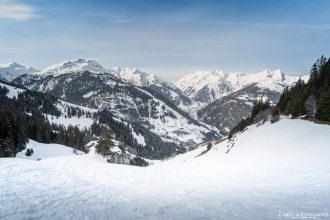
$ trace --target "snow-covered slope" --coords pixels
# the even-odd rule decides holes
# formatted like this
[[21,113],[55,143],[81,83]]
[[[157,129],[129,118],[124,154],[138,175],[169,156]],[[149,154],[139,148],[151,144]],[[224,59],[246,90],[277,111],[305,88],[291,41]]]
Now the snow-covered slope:
[[[256,84],[258,87],[271,90],[277,92],[282,92],[285,87],[291,85],[299,79],[300,77],[289,76],[284,74],[280,69],[272,70],[268,69],[257,73],[227,73],[223,71],[219,70],[209,71],[197,71],[187,75],[175,82],[175,85],[183,91],[187,95],[192,99],[199,102],[205,103],[209,103],[229,94],[245,87],[251,84]],[[306,81],[309,76],[303,76],[302,79]]]
[[205,219],[266,220],[288,218],[287,215],[322,215],[314,219],[328,219],[330,203],[329,193],[330,183],[330,149],[328,145],[330,141],[330,126],[315,124],[307,121],[284,119],[274,124],[267,123],[261,126],[252,126],[229,142],[226,140],[216,145],[208,152],[198,157],[205,147],[178,156],[173,159],[144,168],[113,164],[108,164],[87,155],[59,157],[35,161],[20,159],[0,159],[0,219],[35,219],[39,218],[54,219],[188,219]]
[[6,94],[8,98],[12,98],[16,97],[17,99],[17,95],[22,92],[26,90],[18,88],[14,86],[13,86],[3,83],[0,82],[0,87],[6,87],[4,88],[8,89],[8,93]]
[[[50,123],[54,123],[58,125],[63,125],[64,127],[68,127],[69,125],[76,126],[81,129],[89,129],[95,120],[91,117],[87,117],[86,115],[76,116],[70,116],[69,118],[68,111],[68,107],[72,107],[87,112],[91,114],[96,112],[99,110],[77,105],[63,101],[58,99],[54,105],[61,113],[61,115],[57,116],[48,114],[44,114],[44,115]],[[20,88],[19,88],[13,85],[9,85],[10,83],[6,84],[0,82],[0,87],[4,87],[9,90],[7,94],[6,94],[8,98],[17,98],[18,94],[23,92],[27,90]]]
[[[84,153],[80,151],[63,145],[57,144],[47,144],[41,143],[31,140],[30,139],[26,146],[26,149],[20,152],[16,155],[16,158],[22,158],[32,160],[39,160],[48,158],[64,156],[83,155]],[[28,149],[33,150],[33,154],[30,156],[26,156],[25,154]]]
[[24,74],[29,74],[34,73],[39,71],[37,70],[32,67],[26,67],[19,64],[15,62],[7,64],[0,64],[0,79],[9,82],[18,77]]
[[89,117],[85,114],[78,117],[79,116],[70,116],[69,118],[68,111],[68,107],[71,107],[79,109],[83,111],[88,112],[92,114],[97,112],[99,110],[95,109],[89,108],[83,106],[75,105],[58,99],[58,104],[57,102],[56,107],[60,110],[62,114],[59,116],[55,116],[48,114],[44,114],[44,115],[50,123],[60,124],[67,128],[69,125],[76,126],[83,131],[86,127],[86,129],[90,129],[95,120],[93,117]]

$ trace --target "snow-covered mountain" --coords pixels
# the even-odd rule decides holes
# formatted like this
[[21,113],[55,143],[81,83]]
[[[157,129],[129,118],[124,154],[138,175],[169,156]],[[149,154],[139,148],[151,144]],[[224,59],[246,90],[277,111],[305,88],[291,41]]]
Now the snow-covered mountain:
[[157,91],[162,94],[169,99],[175,104],[182,109],[188,109],[194,106],[199,105],[195,102],[190,99],[190,98],[183,94],[184,93],[173,84],[165,81],[156,76],[156,75],[143,72],[137,69],[129,68],[122,68],[118,67],[113,69],[112,70],[113,74],[119,78],[133,85],[143,87],[147,87]]
[[[145,87],[156,84],[157,85],[165,83],[167,83],[157,77],[153,74],[149,74],[141,71],[135,68],[126,68],[116,67],[112,70],[114,70],[114,75],[136,86]],[[169,85],[171,84],[169,83],[168,83]]]
[[[43,70],[38,72],[37,75],[46,76],[58,76],[63,74],[80,72],[87,71],[94,74],[110,74],[127,83],[140,87],[147,87],[160,93],[165,97],[170,100],[176,105],[182,109],[188,109],[195,106],[198,106],[198,103],[194,102],[188,97],[179,89],[173,84],[165,81],[161,79],[153,74],[146,73],[135,68],[121,67],[109,68],[105,68],[98,63],[97,61],[89,59],[76,59],[62,62],[48,67]],[[37,76],[33,76],[34,78]]]
[[222,97],[200,109],[197,112],[198,117],[203,121],[208,124],[217,127],[222,134],[224,135],[239,122],[243,119],[250,116],[253,105],[254,102],[260,100],[264,101],[268,100],[272,104],[276,104],[281,96],[281,93],[267,88],[263,88],[259,87],[257,83],[253,83],[237,91]]
[[118,118],[138,126],[142,126],[140,130],[147,129],[155,135],[153,138],[159,138],[165,143],[157,145],[147,144],[146,151],[164,148],[166,148],[166,144],[172,149],[166,153],[174,153],[173,149],[178,150],[175,146],[184,146],[196,144],[206,141],[215,136],[216,134],[203,124],[198,121],[182,110],[162,93],[152,87],[137,87],[120,78],[116,77],[113,71],[104,68],[96,62],[89,60],[79,59],[77,60],[64,62],[45,69],[38,74],[26,74],[13,81],[32,90],[48,93],[60,98],[68,102],[101,110],[107,109]]
[[33,73],[38,72],[38,70],[33,68],[34,67],[26,67],[19,64],[15,62],[7,64],[0,64],[0,80],[3,80],[9,82],[18,77],[24,74],[29,74]]
[[[220,98],[230,94],[243,88],[249,85],[254,84],[259,88],[268,89],[272,91],[278,92],[282,92],[285,87],[291,85],[301,77],[290,76],[286,75],[280,69],[272,70],[268,69],[257,73],[228,73],[220,70],[208,71],[197,71],[187,75],[183,77],[174,83],[177,87],[181,89],[187,96],[194,100],[198,102],[206,103],[210,103]],[[309,76],[303,76],[302,79],[307,80]]]
[[330,149],[328,145],[330,141],[330,126],[317,124],[304,120],[283,119],[274,124],[266,123],[260,126],[252,125],[233,139],[219,141],[207,152],[201,155],[207,146],[202,146],[197,149],[145,168],[106,163],[88,154],[48,158],[38,161],[34,161],[17,158],[0,158],[0,218],[5,219],[37,219],[41,217],[47,219],[135,219],[139,220],[164,219],[198,219],[273,220],[295,216],[302,218],[329,219],[328,207],[330,207],[329,187],[330,171]]
[[99,73],[112,72],[104,68],[98,63],[94,60],[86,59],[77,59],[75,60],[65,61],[51,66],[46,68],[42,71],[41,70],[40,74],[45,75],[51,75],[55,76],[63,74],[79,72],[86,71],[88,71],[92,73]]
[[182,89],[184,93],[192,99],[198,102],[204,103],[204,107],[200,108],[197,112],[199,119],[210,125],[217,127],[222,134],[224,134],[244,118],[248,117],[251,111],[254,102],[260,100],[268,100],[273,104],[277,103],[284,88],[294,84],[300,78],[307,82],[309,76],[298,77],[285,75],[281,70],[277,69],[278,70],[265,70],[258,73],[225,73],[227,72],[217,70],[213,71],[197,71],[184,77],[175,83],[177,87]]

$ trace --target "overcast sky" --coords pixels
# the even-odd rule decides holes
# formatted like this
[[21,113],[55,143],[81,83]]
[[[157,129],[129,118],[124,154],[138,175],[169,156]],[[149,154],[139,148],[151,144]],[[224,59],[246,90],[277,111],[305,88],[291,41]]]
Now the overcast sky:
[[330,46],[330,0],[270,0],[256,1],[184,0],[122,0],[118,1],[84,0],[0,0],[0,63],[16,62],[40,69],[68,59],[85,58],[94,59],[106,67],[122,66],[135,67],[147,72],[151,72],[167,80],[172,81],[192,71],[199,69],[221,69],[228,72],[257,72],[267,68],[279,68],[290,75],[300,75],[308,73],[311,65],[322,54],[329,56]]

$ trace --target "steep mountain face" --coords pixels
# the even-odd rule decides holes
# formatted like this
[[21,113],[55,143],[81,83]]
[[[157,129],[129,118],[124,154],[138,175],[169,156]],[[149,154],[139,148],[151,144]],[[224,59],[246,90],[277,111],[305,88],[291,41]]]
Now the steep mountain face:
[[153,74],[149,74],[141,71],[137,69],[127,68],[114,68],[112,71],[114,75],[123,80],[133,85],[141,87],[147,87],[158,92],[162,94],[170,100],[176,105],[180,108],[186,110],[199,104],[195,102],[188,97],[179,89],[173,84],[165,81],[159,78]]
[[[285,75],[282,71],[277,69],[272,71],[270,70],[265,70],[261,72],[248,74],[249,73],[226,73],[223,71],[216,70],[214,71],[197,71],[187,75],[182,78],[174,84],[179,88],[189,97],[194,100],[198,102],[206,103],[210,103],[220,98],[230,94],[252,84],[256,84],[260,88],[268,89],[277,92],[282,92],[285,87],[292,84],[297,81],[301,77],[296,77]],[[309,77],[305,76],[301,78],[305,80]]]
[[250,115],[254,102],[260,100],[267,100],[272,104],[277,103],[281,95],[281,93],[270,89],[258,87],[260,86],[256,83],[248,86],[233,93],[223,97],[209,104],[197,112],[198,117],[203,121],[208,124],[212,125],[218,128],[220,132],[224,135],[240,121]]
[[14,62],[13,63],[7,64],[0,64],[0,80],[3,80],[9,82],[18,77],[24,74],[28,74],[37,72],[39,71],[31,67],[26,67]]
[[161,141],[165,147],[165,143],[178,150],[182,146],[200,143],[206,141],[215,136],[214,132],[210,130],[181,110],[162,94],[151,88],[147,87],[136,87],[118,78],[102,67],[94,61],[79,59],[80,60],[68,61],[48,68],[38,74],[27,74],[17,78],[14,82],[25,86],[33,90],[39,91],[51,94],[69,102],[98,109],[106,109],[112,113],[115,117],[133,124],[140,126],[141,130],[148,130],[161,140],[153,147],[152,142],[148,143],[150,150],[154,147],[160,151],[162,147]]

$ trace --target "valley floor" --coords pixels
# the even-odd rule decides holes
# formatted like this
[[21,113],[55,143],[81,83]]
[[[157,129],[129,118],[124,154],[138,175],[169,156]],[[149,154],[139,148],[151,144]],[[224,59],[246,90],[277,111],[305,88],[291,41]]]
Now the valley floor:
[[284,119],[274,124],[267,123],[258,127],[254,125],[235,137],[233,141],[224,141],[216,145],[208,153],[198,156],[205,148],[205,146],[163,162],[158,162],[146,168],[106,163],[93,155],[77,155],[48,158],[37,161],[18,158],[0,159],[0,219],[196,219],[249,219],[253,220],[280,219],[291,219],[297,215],[319,215],[314,219],[330,219],[330,126],[315,124],[307,121]]

